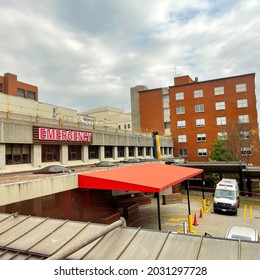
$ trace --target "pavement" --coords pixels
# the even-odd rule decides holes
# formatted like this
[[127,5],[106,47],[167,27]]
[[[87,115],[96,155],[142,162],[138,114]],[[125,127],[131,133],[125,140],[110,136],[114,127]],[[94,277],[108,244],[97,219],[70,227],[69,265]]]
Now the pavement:
[[[206,197],[206,212],[202,212],[202,196],[194,195],[190,195],[190,210],[192,217],[192,224],[193,234],[203,235],[206,233],[216,237],[224,237],[229,227],[235,225],[237,226],[252,227],[256,229],[260,232],[260,199],[245,197],[241,197],[241,200],[237,215],[223,214],[217,214],[213,212],[213,197]],[[182,195],[182,202],[173,204],[162,205],[162,199],[160,204],[161,222],[161,230],[164,231],[183,232],[185,222],[188,228],[188,202],[186,194]],[[134,219],[127,221],[127,226],[134,227],[138,227],[156,230],[158,230],[157,200],[152,197],[152,203],[148,205],[143,205],[139,206],[139,213]]]

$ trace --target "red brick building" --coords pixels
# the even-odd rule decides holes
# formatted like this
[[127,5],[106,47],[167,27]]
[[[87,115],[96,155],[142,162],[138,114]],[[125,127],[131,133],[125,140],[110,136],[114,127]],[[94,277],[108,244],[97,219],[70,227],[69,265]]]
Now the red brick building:
[[4,76],[0,76],[0,92],[2,92],[9,95],[22,97],[23,98],[31,99],[37,101],[38,101],[38,87],[22,82],[18,81],[16,75],[9,73],[5,73]]
[[174,157],[183,157],[190,161],[208,161],[210,157],[211,152],[214,142],[219,138],[226,141],[235,156],[236,160],[241,160],[256,164],[260,164],[259,148],[259,134],[255,89],[255,73],[204,81],[193,80],[188,76],[174,77],[174,85],[167,88],[162,88],[139,91],[140,127],[142,131],[153,131],[157,130],[161,135],[172,135],[174,142]]

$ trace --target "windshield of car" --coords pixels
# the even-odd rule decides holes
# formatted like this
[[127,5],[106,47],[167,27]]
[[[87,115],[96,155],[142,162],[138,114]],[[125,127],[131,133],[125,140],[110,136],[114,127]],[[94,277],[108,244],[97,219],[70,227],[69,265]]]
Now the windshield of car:
[[252,238],[248,236],[239,235],[233,234],[231,234],[233,235],[229,238],[239,240],[252,241]]
[[231,190],[225,190],[217,189],[215,193],[215,197],[218,198],[226,198],[232,200],[234,200],[236,198],[235,193],[235,191]]

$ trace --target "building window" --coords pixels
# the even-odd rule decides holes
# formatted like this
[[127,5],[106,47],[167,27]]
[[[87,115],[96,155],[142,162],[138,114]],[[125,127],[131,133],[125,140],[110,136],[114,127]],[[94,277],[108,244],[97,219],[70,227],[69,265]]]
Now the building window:
[[241,150],[241,155],[244,156],[251,156],[252,154],[251,148],[247,147],[242,147]]
[[216,110],[225,110],[225,102],[216,102],[215,105]]
[[218,132],[218,138],[219,140],[223,140],[223,141],[228,139],[228,135],[227,132]]
[[104,147],[105,151],[105,158],[112,158],[113,156],[113,147],[111,146],[106,146]]
[[179,120],[181,121],[177,121],[177,127],[180,128],[186,128],[186,121],[184,120]]
[[60,161],[60,146],[58,145],[42,145],[42,162],[55,162]]
[[202,148],[198,149],[198,156],[207,156],[207,149],[205,148]]
[[35,99],[35,93],[30,91],[27,92],[28,99],[36,100]]
[[170,129],[171,127],[170,122],[164,122],[164,129]]
[[143,147],[138,147],[138,156],[143,156]]
[[181,143],[187,142],[187,136],[185,135],[178,135],[178,142]]
[[169,121],[170,119],[170,108],[165,108],[163,109],[164,115],[164,121]]
[[3,86],[0,82],[0,92],[3,92]]
[[29,144],[6,144],[6,163],[7,165],[18,164],[30,163],[31,161],[31,148]]
[[196,127],[205,127],[205,119],[204,118],[202,119],[196,119]]
[[238,121],[240,124],[243,123],[249,123],[249,116],[247,115],[239,115],[238,117]]
[[251,137],[250,131],[240,131],[240,138],[243,140],[252,138]]
[[179,114],[185,114],[185,107],[183,106],[179,106],[177,107],[176,108],[176,113]]
[[23,89],[18,88],[17,91],[17,96],[24,98],[25,98],[25,90]]
[[245,83],[241,84],[237,84],[236,87],[236,93],[245,92],[247,91],[247,88]]
[[167,95],[163,95],[163,108],[169,108],[170,107],[169,104],[169,94],[165,94]]
[[247,99],[240,99],[238,100],[237,101],[237,108],[243,108],[248,107],[248,103]]
[[83,146],[77,145],[69,145],[68,148],[68,160],[81,160],[81,147]]
[[125,157],[125,151],[124,146],[118,146],[118,157]]
[[200,142],[205,142],[206,140],[206,134],[197,134],[197,141]]
[[204,104],[196,104],[195,106],[195,110],[196,114],[198,112],[204,112]]
[[127,126],[129,130],[131,128],[131,124],[129,124]]
[[176,102],[178,100],[184,100],[184,92],[177,92],[175,95]]
[[199,98],[203,97],[203,90],[194,90],[194,98]]
[[121,125],[118,125],[118,129],[121,129]]
[[188,156],[188,152],[187,149],[179,149],[179,156],[182,157],[187,157]]
[[216,120],[218,126],[225,125],[226,125],[226,117],[217,117]]
[[214,94],[217,95],[223,95],[224,93],[224,86],[220,86],[222,87],[215,87],[214,90]]
[[150,156],[151,154],[151,147],[146,147],[146,156]]
[[130,157],[133,157],[134,155],[134,147],[132,146],[129,147],[129,152],[128,153]]
[[99,157],[99,146],[98,146],[93,145],[89,146],[89,159],[98,159]]

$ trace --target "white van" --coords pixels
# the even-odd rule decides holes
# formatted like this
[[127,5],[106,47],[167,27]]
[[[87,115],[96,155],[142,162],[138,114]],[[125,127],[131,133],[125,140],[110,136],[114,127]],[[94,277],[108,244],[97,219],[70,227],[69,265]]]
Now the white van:
[[232,213],[237,214],[237,207],[238,209],[240,203],[239,192],[238,184],[237,180],[233,179],[222,179],[217,185],[215,190],[214,199],[214,212],[228,212]]

